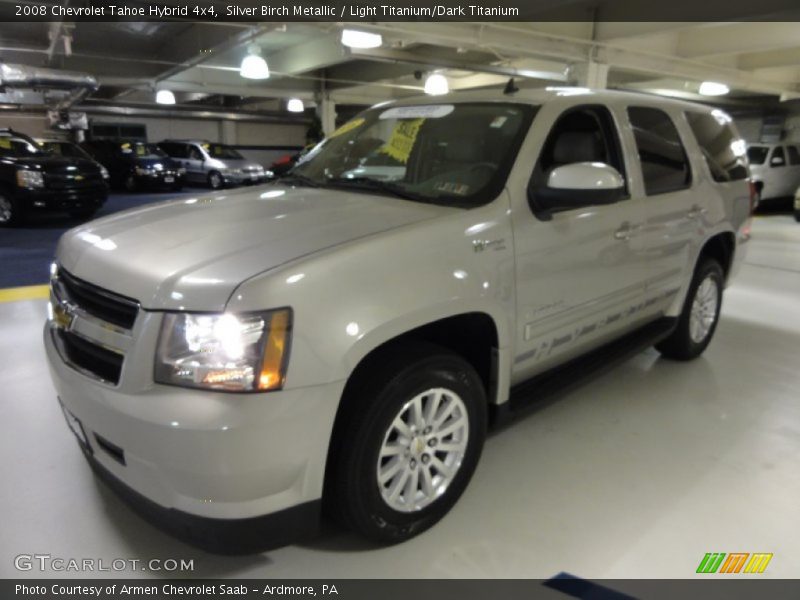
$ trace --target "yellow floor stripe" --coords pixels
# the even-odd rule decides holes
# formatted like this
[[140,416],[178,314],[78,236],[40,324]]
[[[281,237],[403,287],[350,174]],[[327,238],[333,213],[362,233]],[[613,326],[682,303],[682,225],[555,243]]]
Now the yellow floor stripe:
[[49,298],[49,285],[38,285],[13,288],[0,289],[0,303],[38,299],[44,299]]

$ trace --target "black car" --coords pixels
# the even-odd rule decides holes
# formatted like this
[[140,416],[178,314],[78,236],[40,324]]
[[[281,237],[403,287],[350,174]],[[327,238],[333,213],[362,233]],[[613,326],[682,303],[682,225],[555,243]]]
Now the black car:
[[91,216],[107,200],[108,187],[103,168],[94,161],[79,157],[64,157],[49,153],[28,136],[10,129],[0,129],[0,225],[16,225],[23,221],[28,212],[38,209],[65,210],[73,216],[83,218]]
[[185,176],[185,169],[181,167],[156,145],[138,141],[112,140],[92,140],[84,143],[81,147],[108,170],[112,187],[123,188],[131,192],[144,189],[168,189],[176,191],[183,187]]

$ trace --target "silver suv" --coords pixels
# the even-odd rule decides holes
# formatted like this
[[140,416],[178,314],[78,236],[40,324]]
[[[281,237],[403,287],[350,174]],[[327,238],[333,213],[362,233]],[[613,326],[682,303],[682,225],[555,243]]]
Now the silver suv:
[[652,344],[667,358],[687,361],[701,354],[714,336],[724,289],[742,263],[752,205],[744,144],[726,113],[689,103],[627,93],[558,89],[506,95],[487,92],[382,104],[360,114],[314,148],[277,184],[227,194],[176,200],[101,219],[68,232],[59,243],[52,281],[51,314],[43,335],[51,373],[67,419],[90,463],[114,488],[182,538],[211,549],[259,550],[315,532],[323,503],[354,531],[384,543],[402,542],[435,524],[456,502],[474,473],[488,426],[549,393]]
[[206,184],[214,190],[227,186],[262,183],[270,178],[264,167],[243,157],[235,148],[226,145],[199,140],[165,140],[157,145],[186,170],[186,183]]

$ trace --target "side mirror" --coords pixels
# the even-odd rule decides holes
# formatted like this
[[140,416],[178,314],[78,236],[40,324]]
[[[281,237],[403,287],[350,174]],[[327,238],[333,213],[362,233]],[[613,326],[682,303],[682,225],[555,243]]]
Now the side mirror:
[[625,181],[621,174],[613,167],[604,163],[594,162],[583,162],[569,164],[552,169],[548,175],[546,185],[530,190],[529,195],[531,206],[537,216],[544,220],[551,220],[553,212],[574,209],[587,206],[612,204],[625,197]]
[[773,157],[770,161],[770,166],[774,167],[777,166],[783,166],[785,163],[784,159],[780,157]]

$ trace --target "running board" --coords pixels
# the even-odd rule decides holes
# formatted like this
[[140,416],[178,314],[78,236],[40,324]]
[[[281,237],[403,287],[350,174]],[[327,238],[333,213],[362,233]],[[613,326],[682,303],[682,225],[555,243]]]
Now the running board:
[[668,337],[677,325],[677,318],[661,318],[627,335],[528,380],[511,387],[509,401],[501,405],[492,406],[491,421],[492,428],[501,426],[527,409],[542,405],[547,400],[553,400],[603,374],[644,350]]

